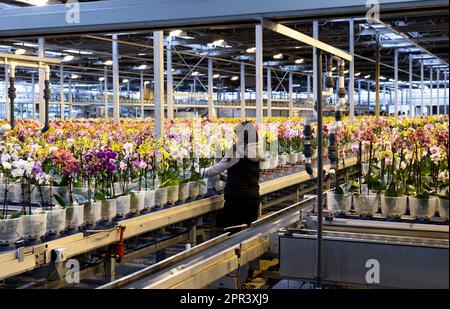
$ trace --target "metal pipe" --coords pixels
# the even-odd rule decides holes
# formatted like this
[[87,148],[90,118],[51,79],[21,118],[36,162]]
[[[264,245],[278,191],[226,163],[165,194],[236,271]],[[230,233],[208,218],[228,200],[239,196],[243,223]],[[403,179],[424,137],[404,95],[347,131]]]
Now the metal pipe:
[[293,117],[294,115],[293,98],[293,73],[291,72],[289,72],[289,85],[288,89],[289,93],[289,117]]
[[429,115],[433,115],[434,114],[433,111],[433,69],[434,68],[430,67],[430,111]]
[[393,116],[398,116],[398,90],[399,92],[398,85],[398,63],[399,53],[398,49],[395,49],[394,64],[394,113],[395,115]]
[[[38,99],[39,113],[39,120],[41,125],[45,125],[45,104],[44,100],[45,82],[45,70],[41,68],[40,70],[39,68],[39,95]],[[44,47],[45,43],[45,38],[40,37],[39,39],[38,37],[38,57],[39,57],[43,58],[45,55],[45,51]]]
[[112,50],[113,56],[112,54],[113,66],[113,115],[114,123],[118,123],[120,119],[120,95],[119,72],[119,52],[118,41],[117,43],[118,36],[117,34],[113,34]]
[[60,66],[60,98],[60,117],[63,121],[65,116],[64,113],[64,66],[62,63]]
[[368,103],[367,101],[368,112],[370,112],[370,98],[371,100],[370,96],[371,92],[370,94],[371,90],[371,82],[369,81],[367,81],[367,87]]
[[32,86],[32,92],[31,96],[32,104],[32,119],[35,120],[36,116],[36,110],[35,93],[35,87],[36,85],[35,76],[36,75],[32,74],[32,82],[31,80]]
[[311,99],[311,76],[309,73],[307,76],[307,99]]
[[140,83],[140,94],[141,112],[141,118],[144,119],[144,92],[145,88],[144,81],[144,77],[143,72],[141,72]]
[[412,91],[413,76],[412,78],[413,70],[413,59],[411,53],[409,56],[409,95],[408,99],[409,105],[409,117],[413,117],[415,114],[415,112],[413,108],[413,98]]
[[109,115],[109,108],[108,85],[108,70],[106,65],[104,68],[104,88],[105,106],[105,119],[108,119]]
[[317,174],[317,208],[318,212],[317,214],[318,218],[317,237],[317,257],[316,255],[317,261],[316,278],[317,286],[320,287],[322,283],[323,275],[323,228],[322,224],[323,216],[323,128],[322,101],[322,83],[321,79],[322,67],[322,53],[320,49],[316,49],[317,69],[317,74],[316,78],[317,86],[317,129],[317,142],[318,146],[317,167],[318,165]]
[[255,58],[256,68],[256,120],[257,124],[263,124],[263,96],[262,98],[263,90],[263,28],[261,24],[257,24],[255,27],[256,59]]
[[[313,46],[313,96],[314,102],[317,102],[317,98],[316,94],[318,93],[317,88],[318,88],[317,83],[317,79],[316,77],[318,73],[317,70],[317,61],[316,57],[317,53],[317,48]],[[314,39],[319,39],[319,24],[317,20],[313,21],[313,31],[312,29],[313,34],[312,34]]]
[[[354,82],[355,82],[354,78],[355,74],[354,61],[351,61],[349,65],[350,65],[349,75],[350,73],[348,89],[349,93],[349,108],[350,122],[354,121],[355,113],[354,91]],[[352,18],[349,22],[349,51],[350,55],[354,58],[354,21]]]
[[5,117],[6,121],[10,121],[10,110],[8,93],[9,89],[9,67],[7,63],[7,61],[5,58]]
[[[168,39],[167,53],[167,71],[166,69],[167,75],[167,118],[171,120],[174,118],[174,106],[173,83],[173,75],[172,71],[173,63],[172,43],[172,39],[170,36]],[[208,97],[208,117],[211,118],[211,113],[210,100]],[[209,93],[209,61],[208,63],[208,95]]]
[[424,80],[424,64],[422,60],[421,62],[421,113],[420,113],[423,117],[424,113]]
[[214,72],[213,71],[213,61],[212,59],[208,59],[208,109],[208,118],[210,119],[215,118],[216,114],[215,112],[214,101],[214,81],[213,76]]
[[448,74],[448,69],[446,69],[444,73],[444,110],[444,114],[448,115],[449,113],[449,108],[448,110],[449,104],[449,102],[447,100],[447,90],[448,82],[447,84]]
[[246,116],[246,104],[245,95],[246,91],[245,74],[245,65],[242,63],[240,66],[240,89],[241,93],[240,98],[241,107],[240,110],[240,114],[241,120],[245,120]]
[[437,77],[436,81],[437,91],[437,115],[440,115],[440,69],[438,66],[437,71]]
[[376,63],[375,84],[375,96],[376,94],[375,101],[375,116],[377,121],[379,120],[380,114],[380,44],[381,46],[380,39],[380,34],[377,34],[376,39]]
[[268,118],[272,118],[272,87],[271,68],[268,68],[267,71],[267,102]]
[[164,53],[163,38],[164,36],[163,31],[153,31],[154,57],[154,73],[155,77],[154,84],[155,115],[155,137],[158,138],[163,135],[164,115]]

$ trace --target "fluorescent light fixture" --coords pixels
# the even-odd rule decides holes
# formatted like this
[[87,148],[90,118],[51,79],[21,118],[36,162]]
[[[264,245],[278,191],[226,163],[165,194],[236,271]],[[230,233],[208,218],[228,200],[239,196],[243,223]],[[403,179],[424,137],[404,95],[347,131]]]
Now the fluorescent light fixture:
[[332,67],[332,71],[336,71],[337,68],[336,67]]
[[68,55],[64,56],[64,57],[62,61],[67,62],[74,60],[74,56],[72,55]]
[[146,56],[146,54],[144,53],[139,53],[138,56]]
[[22,55],[26,53],[26,50],[24,49],[17,49],[15,52],[16,55]]
[[367,79],[371,77],[370,73],[369,75],[364,76],[364,79]]
[[69,50],[64,50],[64,52],[76,54],[87,55],[91,55],[94,53],[89,51],[76,50],[68,49]]
[[80,77],[80,76],[76,74],[72,74],[71,77],[71,79],[79,79]]
[[129,80],[128,79],[124,79],[123,78],[122,83],[125,83],[123,84],[129,83]]
[[216,79],[220,78],[220,74],[215,74],[214,73],[213,78]]
[[105,77],[99,77],[99,79],[97,79],[101,82],[105,81]]
[[198,76],[199,74],[199,72],[197,71],[193,72],[192,71],[191,76]]
[[295,64],[303,64],[304,63],[304,59],[296,59],[295,62]]
[[278,53],[280,54],[276,54],[272,57],[275,59],[280,60],[278,59],[283,59],[283,57],[284,57],[282,53]]
[[235,81],[239,80],[239,77],[238,76],[234,76],[230,79],[233,81]]
[[256,51],[256,47],[251,47],[253,48],[249,48],[245,51],[248,53],[255,53]]
[[361,72],[356,72],[358,73],[354,73],[356,74],[353,76],[358,77],[361,75]]
[[301,49],[303,47],[299,46],[296,46],[295,49]]
[[147,85],[151,82],[148,81],[144,81],[144,85]]
[[349,72],[349,70],[345,70],[344,73],[344,74],[348,74]]
[[379,79],[382,80],[386,80],[386,77],[382,76],[380,76]]
[[174,30],[169,33],[169,36],[172,37],[179,37],[183,32],[182,30],[178,29],[176,30]]
[[17,46],[32,47],[38,47],[38,45],[37,44],[27,43],[12,43]]
[[104,62],[104,65],[109,66],[110,66],[114,63],[113,62],[112,60],[108,60]]
[[19,2],[25,3],[30,5],[39,6],[44,6],[48,4],[48,0],[16,0]]
[[144,64],[142,66],[141,64],[138,68],[139,70],[143,70],[147,69],[148,66]]

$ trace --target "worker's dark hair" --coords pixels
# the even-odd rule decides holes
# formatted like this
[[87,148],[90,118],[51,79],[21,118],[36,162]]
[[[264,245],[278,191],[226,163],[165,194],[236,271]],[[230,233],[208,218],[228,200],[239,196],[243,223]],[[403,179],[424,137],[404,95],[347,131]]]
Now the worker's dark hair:
[[257,130],[255,126],[252,121],[243,121],[235,128],[235,132],[237,136],[238,140],[237,142],[239,143],[243,142],[244,146],[248,145],[250,143],[257,143],[258,141],[258,137]]

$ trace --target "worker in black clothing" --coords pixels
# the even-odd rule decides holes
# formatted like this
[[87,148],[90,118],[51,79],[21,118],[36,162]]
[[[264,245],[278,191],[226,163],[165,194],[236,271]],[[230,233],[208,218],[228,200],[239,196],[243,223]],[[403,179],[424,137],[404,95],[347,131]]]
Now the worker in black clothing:
[[229,151],[227,151],[225,157],[219,162],[213,166],[203,171],[203,177],[213,177],[227,170],[227,175],[226,184],[224,192],[225,204],[223,211],[217,215],[217,227],[222,228],[232,227],[250,223],[257,220],[260,202],[259,183],[260,162],[263,157],[261,148],[259,147],[257,131],[252,122],[245,122],[238,125],[235,130],[237,137],[237,141]]

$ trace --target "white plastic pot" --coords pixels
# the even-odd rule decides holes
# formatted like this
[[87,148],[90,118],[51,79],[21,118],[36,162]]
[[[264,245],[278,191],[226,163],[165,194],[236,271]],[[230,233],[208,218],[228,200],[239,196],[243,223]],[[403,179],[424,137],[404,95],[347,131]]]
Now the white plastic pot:
[[131,201],[130,208],[130,212],[134,214],[139,213],[143,210],[144,210],[145,204],[145,199],[146,191],[133,191],[131,194]]
[[266,158],[266,159],[260,162],[260,169],[263,170],[267,170],[271,169],[271,162],[270,158]]
[[67,229],[74,230],[78,229],[83,225],[84,221],[84,214],[85,206],[83,205],[74,205],[66,208],[66,225]]
[[183,183],[179,185],[179,201],[184,202],[189,198],[189,183]]
[[23,227],[22,231],[23,233],[22,235],[25,240],[38,240],[46,234],[47,228],[47,212],[33,215],[28,215],[22,216],[22,223]]
[[298,154],[296,153],[291,153],[289,156],[289,164],[296,164],[298,160]]
[[59,234],[65,230],[66,226],[66,209],[54,208],[53,210],[47,211],[47,233],[55,235]]
[[278,167],[279,165],[279,158],[278,154],[272,154],[270,157],[270,169],[274,169]]
[[288,160],[288,155],[282,154],[284,155],[279,155],[279,166],[281,167],[286,165]]
[[199,196],[200,190],[200,183],[196,181],[191,181],[193,182],[189,182],[189,196],[192,200],[193,199]]
[[93,201],[86,203],[84,206],[84,221],[86,225],[96,225],[102,218],[102,202],[100,201],[94,202]]
[[447,221],[449,220],[449,200],[447,199],[439,199],[439,214],[441,218]]
[[335,194],[331,191],[328,191],[330,192],[327,192],[327,205],[328,209],[334,212],[340,213],[350,211],[351,209],[352,194]]
[[160,207],[162,207],[166,205],[167,203],[168,193],[167,188],[157,188],[155,192],[155,206]]
[[422,219],[430,219],[434,217],[436,210],[438,199],[437,197],[431,197],[428,199],[421,199],[414,197],[409,197],[409,201],[410,213],[413,218]]
[[101,219],[105,221],[110,221],[116,216],[117,212],[117,200],[115,199],[109,199],[101,202]]
[[0,245],[11,245],[17,242],[21,237],[23,228],[22,217],[18,217],[20,218],[13,219],[9,219],[1,220],[0,218]]
[[127,195],[123,196],[117,197],[117,206],[116,210],[117,212],[117,216],[123,217],[129,214],[130,213],[131,205],[131,197],[130,195]]
[[155,190],[148,190],[146,191],[145,192],[145,198],[144,209],[148,209],[146,210],[152,209],[155,205]]
[[374,214],[378,211],[379,203],[379,197],[376,195],[368,195],[363,194],[359,195],[355,195],[353,196],[354,206],[356,212],[361,215],[368,215],[372,216]]
[[167,202],[170,204],[175,204],[179,199],[179,186],[177,185],[173,186],[171,186],[167,187]]
[[208,191],[208,189],[207,184],[205,180],[200,180],[199,183],[199,196],[203,196],[202,197],[207,195]]
[[304,155],[302,152],[299,152],[298,155],[298,161],[296,162],[300,163],[304,162],[304,158],[305,160]]
[[380,200],[382,212],[384,214],[388,217],[399,217],[403,216],[406,212],[407,206],[407,198],[406,196],[400,197],[387,197],[381,194],[380,199]]

